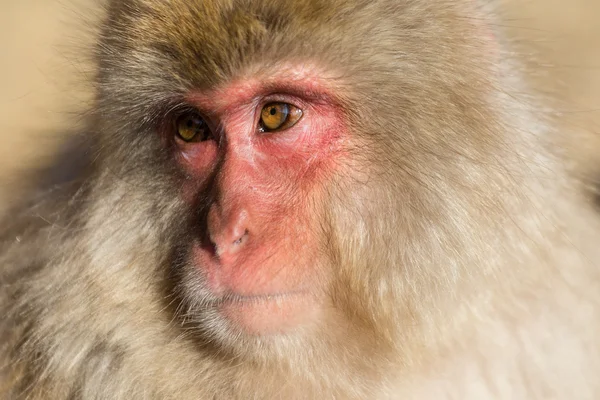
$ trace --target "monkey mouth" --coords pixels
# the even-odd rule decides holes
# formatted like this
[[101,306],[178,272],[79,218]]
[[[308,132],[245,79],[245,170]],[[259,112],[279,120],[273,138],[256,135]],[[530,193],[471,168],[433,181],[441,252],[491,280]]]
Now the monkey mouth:
[[273,301],[275,302],[280,301],[284,301],[290,297],[308,295],[306,291],[294,291],[285,293],[265,294],[259,294],[243,295],[230,292],[223,296],[217,301],[218,305],[231,304],[242,303],[240,304],[249,303],[268,302]]
[[303,290],[291,292],[263,295],[244,295],[230,294],[223,296],[216,306],[219,313],[228,321],[229,325],[246,333],[257,336],[275,335],[289,333],[313,320],[318,312],[313,296]]
[[311,290],[297,281],[292,284],[281,279],[270,279],[278,276],[272,272],[280,269],[275,265],[265,264],[248,257],[239,259],[235,258],[229,263],[222,258],[215,257],[211,249],[199,244],[193,248],[192,263],[204,277],[206,289],[212,298],[211,306],[232,328],[254,335],[279,334],[289,332],[313,320],[319,308],[316,296]]

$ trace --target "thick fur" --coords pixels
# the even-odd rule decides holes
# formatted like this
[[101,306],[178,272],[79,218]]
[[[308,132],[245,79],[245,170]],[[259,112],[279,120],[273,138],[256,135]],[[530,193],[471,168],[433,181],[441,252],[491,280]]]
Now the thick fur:
[[[481,6],[470,0],[297,0],[293,1],[231,0],[123,0],[111,2],[98,47],[97,105],[86,134],[94,138],[85,152],[90,159],[77,178],[37,197],[33,206],[12,213],[4,223],[0,254],[0,391],[5,399],[521,399],[597,399],[600,395],[600,272],[598,265],[599,219],[566,169],[558,144],[564,132],[554,132],[548,112],[520,76],[489,5]],[[190,89],[208,89],[237,77],[290,64],[315,65],[326,72],[344,107],[353,140],[347,149],[353,164],[342,167],[325,192],[327,207],[317,211],[330,240],[322,247],[335,266],[328,292],[331,320],[311,335],[268,339],[213,335],[199,304],[191,304],[183,288],[186,279],[178,248],[188,240],[193,213],[176,196],[183,177],[155,132],[171,110],[179,106]]]

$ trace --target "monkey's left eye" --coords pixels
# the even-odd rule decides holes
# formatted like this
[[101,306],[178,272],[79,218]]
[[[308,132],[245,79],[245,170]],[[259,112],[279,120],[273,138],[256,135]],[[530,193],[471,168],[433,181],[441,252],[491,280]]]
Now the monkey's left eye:
[[203,118],[196,112],[187,112],[179,117],[176,122],[177,136],[185,142],[199,142],[211,139],[212,135],[210,129]]
[[296,124],[303,115],[302,110],[290,104],[281,102],[274,102],[266,105],[261,109],[260,129],[264,132],[271,132],[284,130],[289,128]]

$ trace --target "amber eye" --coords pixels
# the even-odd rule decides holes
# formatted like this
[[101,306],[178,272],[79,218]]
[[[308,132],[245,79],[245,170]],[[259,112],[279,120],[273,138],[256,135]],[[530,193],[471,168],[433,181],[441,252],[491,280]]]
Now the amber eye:
[[302,110],[288,103],[274,102],[266,105],[262,108],[261,113],[260,125],[262,130],[266,132],[280,131],[292,127],[302,116]]
[[177,120],[176,124],[177,132],[177,136],[185,142],[199,142],[211,139],[212,138],[212,134],[204,119],[196,112],[189,112],[180,116]]

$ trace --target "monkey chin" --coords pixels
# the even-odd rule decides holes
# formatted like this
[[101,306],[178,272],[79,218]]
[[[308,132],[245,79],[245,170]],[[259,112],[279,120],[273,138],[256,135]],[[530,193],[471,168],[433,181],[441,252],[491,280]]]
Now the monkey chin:
[[232,295],[221,301],[218,307],[219,314],[224,318],[233,329],[240,330],[248,335],[264,336],[288,334],[315,321],[318,317],[318,310],[315,299],[306,292],[294,292],[285,294],[250,296],[242,296]]

